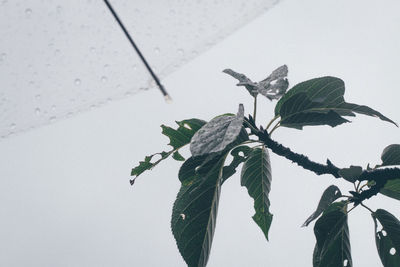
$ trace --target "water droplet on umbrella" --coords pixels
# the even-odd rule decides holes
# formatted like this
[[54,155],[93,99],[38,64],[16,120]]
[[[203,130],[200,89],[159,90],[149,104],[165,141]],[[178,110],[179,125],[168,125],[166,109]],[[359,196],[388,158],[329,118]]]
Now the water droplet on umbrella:
[[56,116],[53,116],[49,118],[50,123],[52,123],[56,121]]
[[32,14],[32,9],[28,8],[26,10],[25,8],[25,13],[28,17],[29,16]]
[[35,110],[35,114],[38,115],[40,115],[41,111],[40,108],[36,108]]
[[95,50],[95,47],[90,47],[90,50],[92,53],[95,52],[96,48]]
[[42,95],[38,94],[36,96],[35,94],[35,99],[38,100],[40,100],[41,96]]
[[16,124],[15,123],[11,123],[13,124],[10,124],[9,128],[11,129],[9,130],[14,130],[16,128]]
[[76,84],[74,85],[80,85],[81,84],[81,80],[79,79],[75,79],[74,83]]
[[106,76],[102,76],[101,79],[102,82],[107,82],[107,77]]
[[179,55],[183,55],[184,51],[183,49],[179,49],[177,50]]
[[5,60],[7,55],[6,53],[1,53],[0,56],[0,62]]
[[160,53],[160,48],[156,47],[155,46],[154,51],[157,55],[158,54]]
[[57,10],[58,13],[61,13],[62,11],[62,7],[61,6],[57,6],[56,10]]
[[55,111],[56,110],[56,106],[54,105],[52,105],[51,108],[52,111]]

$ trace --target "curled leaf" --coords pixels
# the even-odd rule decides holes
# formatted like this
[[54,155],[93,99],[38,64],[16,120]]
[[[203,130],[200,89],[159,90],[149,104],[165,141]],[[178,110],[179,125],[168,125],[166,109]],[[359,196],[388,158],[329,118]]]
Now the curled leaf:
[[320,216],[327,207],[328,207],[337,199],[342,195],[340,190],[337,186],[333,185],[331,185],[324,191],[322,195],[318,204],[317,208],[312,215],[308,218],[307,219],[302,226],[303,227],[307,226],[314,220]]
[[267,78],[257,83],[252,81],[245,75],[234,71],[230,69],[225,69],[223,72],[228,74],[240,81],[236,86],[244,86],[253,97],[256,97],[259,93],[263,95],[269,99],[269,100],[278,99],[284,95],[289,85],[288,81],[286,78],[288,73],[288,69],[286,65],[282,65],[271,73]]

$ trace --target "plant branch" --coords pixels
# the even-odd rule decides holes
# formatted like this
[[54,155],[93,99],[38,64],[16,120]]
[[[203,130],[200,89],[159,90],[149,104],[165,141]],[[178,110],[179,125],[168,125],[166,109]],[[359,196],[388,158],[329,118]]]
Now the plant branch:
[[[291,149],[286,147],[271,139],[271,138],[267,131],[260,127],[260,129],[256,126],[254,121],[250,115],[249,118],[245,118],[245,123],[246,127],[250,128],[251,133],[257,136],[261,142],[262,142],[277,155],[284,157],[290,160],[303,168],[313,172],[318,175],[326,174],[330,174],[337,178],[341,177],[339,174],[340,168],[336,167],[328,158],[326,164],[321,164],[310,160],[307,156],[293,152]],[[375,181],[375,184],[373,185],[367,190],[360,192],[351,191],[352,197],[350,201],[356,206],[362,203],[362,201],[366,200],[379,193],[388,180],[400,179],[400,168],[387,168],[385,169],[364,170],[358,178],[357,181]]]
[[251,117],[248,120],[246,117],[246,123],[252,125],[250,129],[259,139],[261,141],[270,149],[276,154],[284,157],[294,162],[298,165],[319,175],[326,174],[330,174],[337,178],[341,177],[338,173],[340,169],[332,164],[328,159],[326,164],[321,164],[310,160],[307,156],[293,152],[291,149],[286,147],[271,139],[270,136],[266,130],[262,130],[258,129],[254,123],[254,119],[253,121]]

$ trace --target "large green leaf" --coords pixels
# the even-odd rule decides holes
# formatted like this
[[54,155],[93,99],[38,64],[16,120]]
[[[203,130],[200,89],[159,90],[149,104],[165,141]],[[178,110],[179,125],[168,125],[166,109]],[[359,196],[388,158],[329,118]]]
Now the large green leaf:
[[305,126],[326,125],[333,127],[349,121],[340,116],[338,113],[330,109],[323,109],[323,103],[319,102],[314,102],[310,101],[306,93],[301,92],[301,93],[296,94],[287,100],[282,106],[279,114],[281,118],[280,125],[283,126],[292,128],[301,129]]
[[207,154],[220,152],[224,150],[227,146],[234,142],[239,134],[243,127],[244,113],[244,109],[242,104],[240,104],[238,112],[236,116],[220,116],[213,119],[196,132],[193,137],[190,144],[190,150],[193,156],[199,156]]
[[[199,267],[206,266],[210,252],[215,228],[220,192],[222,169],[224,162],[224,157],[215,157],[211,160],[208,160],[199,173],[198,168],[201,162],[194,158],[188,159],[182,167],[180,171],[180,180],[184,181],[174,203],[171,222],[171,227],[179,250],[181,254],[188,266]],[[185,171],[181,170],[185,167]]]
[[[167,158],[172,154],[174,159],[181,161],[186,160],[179,154],[178,150],[182,147],[188,144],[193,136],[206,122],[202,120],[198,119],[187,119],[189,120],[177,121],[175,122],[180,126],[176,129],[163,125],[161,125],[162,130],[162,134],[168,137],[170,141],[169,145],[173,147],[169,152],[164,151],[147,156],[146,156],[144,161],[140,161],[138,166],[132,169],[131,174],[135,178],[130,181],[132,185],[137,177],[145,171],[151,169],[163,160]],[[152,162],[153,156],[160,155],[160,159]]]
[[270,159],[266,147],[261,148],[254,148],[245,162],[242,169],[241,176],[241,185],[246,187],[250,196],[254,199],[255,214],[252,218],[261,229],[268,241],[268,232],[272,221],[273,215],[269,212],[270,202],[268,197],[271,187],[271,181],[272,180]]
[[380,113],[366,106],[349,103],[345,103],[344,96],[345,88],[344,83],[341,79],[334,77],[327,76],[310,80],[297,84],[282,97],[278,102],[275,108],[275,115],[281,117],[280,125],[282,126],[300,129],[304,126],[311,125],[329,125],[333,127],[349,121],[341,116],[353,116],[357,113],[377,117],[383,120],[396,124],[391,120]]
[[380,166],[399,165],[400,165],[400,144],[394,144],[387,146],[383,151],[381,157],[382,161],[382,163]]
[[314,227],[314,231],[316,238],[316,245],[314,249],[313,260],[313,267],[341,267],[345,266],[350,267],[352,266],[351,250],[349,238],[349,233],[347,219],[347,211],[346,213],[347,205],[343,202],[334,202],[324,212],[322,216],[317,220]]
[[[400,266],[400,221],[390,213],[382,209],[378,209],[376,212],[372,213],[375,225],[375,239],[378,252],[383,265],[386,267],[396,267]],[[382,229],[378,231],[377,219],[382,226]]]
[[323,211],[337,199],[342,195],[340,190],[337,186],[333,185],[331,185],[324,191],[321,197],[316,210],[315,211],[304,223],[302,227],[308,226],[310,223],[321,215]]

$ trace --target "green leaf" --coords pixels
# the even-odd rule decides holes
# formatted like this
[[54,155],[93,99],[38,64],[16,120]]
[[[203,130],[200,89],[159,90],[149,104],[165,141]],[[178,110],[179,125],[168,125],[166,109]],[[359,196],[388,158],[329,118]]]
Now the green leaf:
[[355,182],[359,177],[362,173],[362,171],[363,171],[361,166],[354,166],[352,165],[348,168],[343,168],[339,170],[339,175],[349,182]]
[[377,117],[385,121],[391,122],[397,126],[397,124],[377,111],[365,106],[345,102],[344,97],[345,88],[344,83],[341,79],[334,77],[327,76],[310,80],[297,84],[282,97],[275,106],[275,115],[281,117],[280,125],[300,129],[304,126],[311,125],[329,125],[333,127],[349,121],[341,116],[355,116],[356,113]]
[[246,187],[250,196],[254,199],[255,214],[253,219],[263,232],[268,241],[268,232],[272,221],[273,215],[269,212],[270,202],[268,197],[271,187],[271,181],[272,180],[270,159],[266,147],[261,148],[254,148],[244,164],[241,173],[241,185]]
[[184,146],[190,142],[192,137],[200,128],[206,124],[206,122],[202,120],[196,119],[189,119],[191,120],[176,121],[179,127],[176,130],[170,127],[164,125],[160,126],[162,127],[162,134],[166,135],[170,140],[170,141],[169,145],[173,147],[174,150],[178,149]]
[[[375,225],[375,239],[378,252],[381,260],[384,267],[396,267],[400,266],[400,221],[390,213],[382,209],[378,209],[376,212],[372,213]],[[377,219],[382,226],[382,230],[378,231]]]
[[[188,266],[198,267],[206,266],[210,253],[216,221],[220,192],[222,169],[225,157],[215,157],[211,160],[207,161],[203,169],[204,172],[199,173],[196,169],[200,163],[198,159],[192,158],[192,163],[186,165],[185,177],[179,178],[184,181],[174,203],[171,222],[171,228],[179,250],[181,254]],[[197,161],[194,165],[193,161]]]
[[314,227],[314,231],[316,238],[316,245],[314,249],[313,260],[313,267],[341,267],[345,266],[350,267],[352,266],[351,250],[349,238],[349,233],[347,219],[347,211],[346,213],[347,205],[343,202],[334,202],[324,212],[322,216],[317,220]]
[[383,151],[381,157],[382,160],[382,164],[380,166],[396,165],[400,165],[400,144],[394,144],[387,146]]
[[279,114],[281,118],[280,125],[291,128],[301,129],[305,126],[328,125],[334,127],[341,124],[349,121],[340,116],[338,113],[332,110],[328,109],[321,108],[323,104],[319,102],[314,102],[310,101],[306,93],[298,93],[286,101],[282,106]]
[[308,226],[310,223],[321,215],[323,211],[337,199],[342,195],[340,190],[337,186],[333,185],[331,185],[324,191],[321,197],[316,210],[315,211],[304,223],[302,227]]
[[[151,169],[163,160],[167,158],[172,154],[174,159],[180,161],[186,160],[179,154],[178,150],[182,147],[189,143],[192,137],[206,122],[202,120],[196,119],[187,119],[189,120],[177,121],[176,122],[179,126],[176,130],[170,127],[163,125],[161,126],[162,130],[162,134],[166,135],[170,141],[169,145],[173,147],[169,152],[164,151],[147,156],[146,156],[144,161],[140,161],[138,166],[132,169],[131,176],[136,176],[129,181],[132,185],[137,177],[144,172]],[[161,158],[153,162],[152,161],[153,157],[160,154]]]
[[185,158],[177,151],[176,151],[172,154],[172,158],[178,161],[185,161]]
[[244,109],[242,104],[240,104],[238,114],[235,116],[224,116],[216,117],[206,124],[198,131],[194,135],[191,141],[190,146],[190,150],[193,156],[199,156],[207,154],[220,152],[224,150],[228,145],[232,144],[240,133],[243,127],[244,113]]
[[388,180],[384,186],[380,191],[380,193],[387,196],[395,199],[400,200],[400,177],[399,179],[389,180]]

